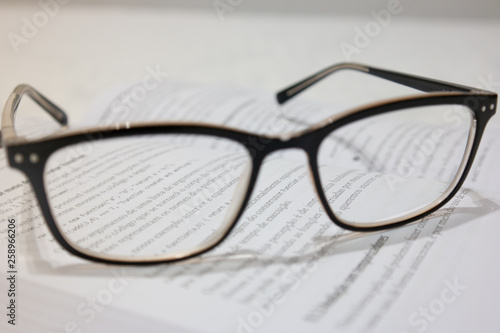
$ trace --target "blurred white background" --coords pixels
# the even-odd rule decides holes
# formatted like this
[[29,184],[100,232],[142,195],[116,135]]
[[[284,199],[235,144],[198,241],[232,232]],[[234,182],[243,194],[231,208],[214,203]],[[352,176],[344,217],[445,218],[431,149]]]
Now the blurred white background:
[[[500,32],[500,2],[493,0],[474,1],[384,0],[365,2],[322,1],[275,1],[225,0],[195,1],[95,1],[44,0],[32,1],[0,2],[0,74],[0,99],[5,100],[15,85],[22,82],[31,84],[53,99],[69,112],[73,122],[79,122],[95,100],[124,81],[139,80],[147,73],[147,67],[156,68],[174,79],[205,82],[223,82],[260,90],[275,91],[331,64],[348,60],[478,86],[491,75],[496,82],[500,81],[500,48],[497,43]],[[333,88],[326,83],[323,88]]]
[[[254,0],[242,1],[234,0],[225,2],[229,5],[237,4],[246,11],[251,12],[264,12],[282,14],[289,14],[296,13],[300,14],[343,15],[363,15],[366,11],[368,5],[376,8],[385,6],[390,1],[378,0],[374,0],[369,2],[363,1],[351,1],[351,2],[335,0],[331,1],[325,0],[312,0],[306,1],[292,0],[273,0],[269,1],[263,0]],[[479,1],[463,0],[444,0],[438,1],[422,0],[415,3],[406,15],[444,17],[462,17],[497,18],[500,11],[500,3],[495,0],[483,0]],[[115,1],[111,0],[84,0],[83,3],[94,4],[121,4],[137,6],[148,6],[180,8],[208,11],[213,10],[213,0],[176,0],[172,1],[156,0],[119,0]]]

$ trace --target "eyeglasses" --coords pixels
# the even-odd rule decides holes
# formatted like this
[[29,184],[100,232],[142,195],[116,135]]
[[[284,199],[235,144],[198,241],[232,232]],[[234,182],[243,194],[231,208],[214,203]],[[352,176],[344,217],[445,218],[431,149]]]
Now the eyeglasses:
[[[296,147],[306,153],[314,186],[325,213],[337,226],[354,231],[373,231],[397,227],[418,220],[443,206],[455,195],[463,183],[471,167],[487,122],[495,114],[497,98],[495,93],[469,87],[356,64],[347,63],[334,65],[278,93],[277,100],[282,104],[327,76],[341,70],[355,70],[429,93],[383,101],[340,113],[299,132],[276,135],[260,135],[227,127],[177,122],[126,124],[75,131],[68,130],[33,140],[17,136],[14,127],[14,117],[21,98],[26,94],[63,126],[67,125],[67,117],[61,109],[28,85],[18,85],[6,103],[2,119],[2,141],[10,166],[21,171],[28,177],[47,223],[55,239],[68,251],[82,258],[106,263],[145,264],[173,261],[193,257],[214,248],[231,232],[249,202],[261,165],[270,152]],[[273,185],[285,188],[301,169],[284,161],[273,169],[277,178]]]

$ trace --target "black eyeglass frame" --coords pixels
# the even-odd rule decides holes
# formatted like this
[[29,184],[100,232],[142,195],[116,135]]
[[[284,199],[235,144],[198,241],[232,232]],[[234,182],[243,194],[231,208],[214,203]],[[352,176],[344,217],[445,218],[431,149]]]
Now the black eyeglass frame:
[[[359,71],[426,92],[426,94],[388,100],[353,109],[331,117],[300,132],[277,135],[261,135],[227,127],[204,124],[164,122],[141,124],[119,124],[76,131],[64,131],[41,138],[32,140],[17,136],[13,126],[16,110],[23,95],[27,95],[32,99],[65,128],[68,121],[66,113],[30,86],[23,84],[16,87],[6,103],[2,117],[1,136],[1,144],[5,148],[9,165],[25,174],[29,180],[39,203],[43,215],[54,238],[69,252],[79,257],[97,262],[113,264],[132,264],[137,265],[170,262],[187,259],[205,253],[220,244],[237,224],[252,194],[260,168],[266,156],[278,150],[292,148],[303,149],[307,155],[315,189],[325,212],[336,225],[351,231],[376,231],[398,227],[418,220],[442,207],[455,195],[464,182],[471,167],[487,122],[496,113],[497,94],[489,91],[422,77],[390,71],[353,63],[341,63],[327,68],[277,93],[278,104],[282,104],[329,75],[337,71],[346,69]],[[81,142],[136,135],[167,134],[201,134],[225,138],[238,142],[246,148],[252,158],[252,169],[246,193],[238,210],[226,231],[214,244],[177,258],[141,261],[111,260],[83,253],[69,244],[58,227],[52,214],[46,193],[44,181],[44,171],[47,161],[51,154],[61,148]],[[323,140],[332,132],[341,127],[353,122],[376,115],[407,108],[451,104],[467,106],[474,115],[475,130],[473,139],[468,144],[469,154],[457,184],[447,196],[425,212],[404,220],[384,225],[363,227],[346,224],[336,217],[329,205],[323,191],[318,169],[318,149]],[[249,142],[260,142],[262,149],[249,148]]]

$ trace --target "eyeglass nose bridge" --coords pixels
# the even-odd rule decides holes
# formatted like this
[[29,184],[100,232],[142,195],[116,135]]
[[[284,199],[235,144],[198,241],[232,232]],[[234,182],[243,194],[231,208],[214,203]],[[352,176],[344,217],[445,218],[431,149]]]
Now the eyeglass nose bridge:
[[289,137],[275,137],[271,138],[267,137],[256,137],[255,139],[261,142],[267,142],[255,157],[259,170],[262,165],[262,162],[270,155],[276,152],[289,149],[302,151],[305,155],[307,159],[307,168],[311,184],[322,207],[335,224],[336,220],[328,205],[322,190],[318,169],[317,158],[318,149],[322,139],[322,137],[311,135],[307,135],[311,133],[306,133],[306,134]]
[[255,137],[249,140],[262,143],[261,149],[259,149],[263,155],[263,157],[273,152],[286,149],[297,148],[305,151],[307,155],[314,153],[318,150],[319,143],[320,143],[322,138],[315,136],[312,131],[308,131],[299,134],[295,133],[288,134],[284,134],[277,136],[256,135]]
[[321,141],[314,137],[306,134],[307,135],[301,135],[289,137],[287,136],[275,137],[257,136],[251,140],[257,143],[257,141],[262,143],[260,149],[257,149],[257,153],[254,155],[254,159],[260,166],[266,157],[277,151],[292,149],[297,149],[303,151],[307,157],[309,169],[313,180],[315,179],[314,174],[318,173],[313,169],[318,166],[316,162],[319,145]]

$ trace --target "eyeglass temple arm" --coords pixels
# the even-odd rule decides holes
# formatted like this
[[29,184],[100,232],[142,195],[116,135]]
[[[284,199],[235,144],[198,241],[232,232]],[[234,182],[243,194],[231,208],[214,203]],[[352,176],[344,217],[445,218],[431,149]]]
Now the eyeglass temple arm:
[[16,87],[9,97],[3,111],[2,120],[2,124],[0,134],[0,146],[1,148],[4,142],[17,138],[17,135],[15,131],[14,122],[16,112],[23,95],[27,95],[51,116],[60,124],[63,126],[67,126],[68,120],[66,113],[60,108],[32,87],[26,84],[21,84]]
[[447,92],[454,91],[461,92],[482,91],[479,89],[460,85],[432,79],[391,71],[376,68],[354,63],[341,63],[329,67],[291,86],[281,91],[277,95],[278,104],[282,104],[329,75],[340,70],[347,69],[359,71],[392,81],[400,84],[426,92],[447,91]]

